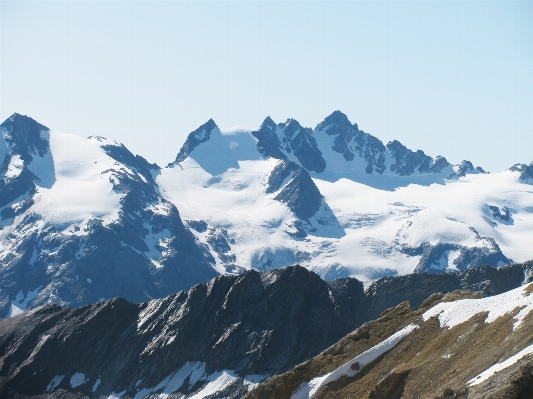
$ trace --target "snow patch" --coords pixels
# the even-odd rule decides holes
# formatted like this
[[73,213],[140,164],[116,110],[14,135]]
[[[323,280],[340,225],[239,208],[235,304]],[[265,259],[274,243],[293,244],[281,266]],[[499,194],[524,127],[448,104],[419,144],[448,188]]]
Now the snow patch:
[[154,392],[160,392],[159,397],[161,398],[165,398],[169,395],[177,391],[189,376],[189,384],[191,387],[200,379],[205,375],[205,363],[201,362],[186,362],[180,369],[163,379],[160,383],[153,387],[149,388],[143,388],[135,395],[134,399],[141,399]]
[[61,382],[64,379],[65,375],[56,375],[47,386],[46,391],[47,392],[52,392]]
[[42,286],[38,286],[35,290],[31,291],[31,289],[25,296],[22,290],[20,290],[15,299],[11,301],[11,305],[6,318],[9,318],[18,315],[22,313],[26,310],[28,303],[32,300],[38,297],[39,293],[41,290]]
[[18,155],[12,155],[6,171],[4,175],[4,181],[11,180],[9,179],[13,179],[16,177],[20,174],[24,167],[24,163],[20,156]]
[[98,387],[102,381],[101,377],[99,376],[98,378],[93,385],[92,390],[91,390],[94,394],[98,388]]
[[89,380],[84,373],[78,372],[76,372],[71,378],[70,380],[70,384],[72,388],[75,388],[89,381]]
[[123,391],[118,393],[115,393],[114,391],[106,398],[109,399],[120,399],[126,392],[126,390]]
[[[302,383],[298,389],[292,394],[291,399],[312,399],[321,388],[331,382],[335,381],[344,376],[351,377],[355,376],[360,370],[383,354],[390,350],[400,342],[405,337],[419,327],[416,325],[410,324],[383,341],[371,348],[332,372],[315,378],[308,382]],[[352,367],[357,363],[359,367],[355,371]]]
[[[74,224],[84,224],[91,219],[96,217],[108,223],[118,218],[118,213],[121,209],[120,200],[122,196],[113,190],[113,185],[109,179],[116,167],[116,162],[106,154],[98,140],[90,139],[84,139],[75,135],[50,132],[50,151],[53,156],[53,165],[55,180],[52,185],[44,184],[35,196],[34,212],[40,215],[46,222],[61,226],[70,226]],[[51,181],[50,176],[40,176],[46,181]]]
[[440,303],[425,312],[423,315],[425,322],[432,317],[438,316],[441,327],[446,327],[451,328],[462,323],[467,321],[475,315],[484,312],[488,313],[484,323],[490,323],[518,308],[522,308],[514,318],[516,320],[512,329],[518,328],[527,314],[533,310],[533,295],[526,294],[526,290],[532,283],[527,285],[520,287],[499,295],[477,299],[466,299],[450,302]]
[[188,399],[202,399],[214,394],[223,390],[237,381],[239,377],[232,371],[227,370],[223,370],[212,374],[208,377],[209,383],[205,387],[195,394]]
[[527,355],[533,353],[533,344],[532,344],[504,361],[500,363],[496,363],[488,369],[481,373],[477,376],[468,381],[469,386],[474,386],[479,384],[483,382],[492,376],[496,373],[501,371],[511,366]]

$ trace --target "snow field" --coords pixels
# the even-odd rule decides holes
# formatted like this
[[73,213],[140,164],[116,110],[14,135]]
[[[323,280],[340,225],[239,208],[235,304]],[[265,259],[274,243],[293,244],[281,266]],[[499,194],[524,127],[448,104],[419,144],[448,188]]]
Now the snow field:
[[424,322],[433,317],[438,316],[441,327],[446,327],[451,328],[468,320],[478,313],[488,312],[485,323],[490,323],[518,308],[522,308],[514,318],[516,320],[513,325],[513,329],[519,328],[523,320],[533,309],[533,295],[527,293],[532,283],[498,295],[484,298],[474,299],[466,299],[450,302],[444,302],[440,303],[428,310],[423,315]]

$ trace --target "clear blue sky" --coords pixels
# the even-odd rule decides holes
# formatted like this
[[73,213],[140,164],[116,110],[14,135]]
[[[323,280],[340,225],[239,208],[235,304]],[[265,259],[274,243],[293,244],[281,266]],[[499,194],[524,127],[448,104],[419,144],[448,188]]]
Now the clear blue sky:
[[54,130],[83,135],[101,135],[121,141],[132,151],[164,166],[174,159],[188,133],[212,117],[221,129],[239,125],[257,128],[267,115],[280,123],[291,117],[312,128],[337,108],[363,129],[386,142],[396,138],[412,149],[421,149],[431,156],[443,155],[455,164],[466,158],[492,172],[502,171],[513,164],[533,162],[533,1],[344,1],[283,1],[177,1],[173,2],[87,1],[56,2],[36,1],[0,1],[1,34],[0,117],[2,121],[14,112],[25,113]]

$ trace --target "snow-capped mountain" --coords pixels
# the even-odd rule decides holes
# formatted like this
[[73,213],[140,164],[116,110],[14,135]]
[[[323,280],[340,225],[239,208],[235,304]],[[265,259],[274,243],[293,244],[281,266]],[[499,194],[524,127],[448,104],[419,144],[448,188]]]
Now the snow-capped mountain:
[[81,138],[77,136],[51,132],[44,126],[27,117],[15,114],[1,125],[0,152],[1,167],[0,172],[0,312],[3,317],[16,314],[28,307],[50,302],[77,306],[119,296],[138,301],[161,297],[216,276],[210,253],[200,246],[182,222],[175,206],[160,195],[154,178],[160,171],[141,157],[132,155],[124,146],[100,137]]
[[[429,302],[456,294],[458,289],[479,291],[475,295],[497,295],[516,288],[522,292],[533,277],[533,262],[495,268],[484,266],[456,273],[440,274],[421,273],[380,279],[365,289],[362,282],[350,277],[327,282],[303,267],[295,266],[264,272],[248,271],[240,275],[219,276],[209,282],[161,299],[135,305],[119,298],[75,309],[46,305],[0,322],[0,398],[32,397],[95,398],[107,397],[124,398],[164,397],[175,398],[242,398],[260,382],[274,375],[278,375],[315,356],[347,334],[349,342],[369,347],[385,339],[414,319],[413,315],[389,310],[380,322],[384,327],[363,332],[366,324],[354,333],[355,329],[383,313],[388,308],[408,300],[414,310],[428,305],[426,298],[432,294]],[[290,372],[302,381],[314,377],[321,369],[301,375],[299,366]],[[351,354],[348,350],[331,351],[334,363]],[[268,394],[268,389],[281,388],[274,380],[266,383],[268,398],[282,398],[283,394]],[[499,354],[509,356],[515,353],[508,345]],[[532,298],[519,298],[518,305],[530,303]],[[294,390],[298,387],[292,381],[283,385]],[[502,297],[493,297],[491,304],[500,303]]]
[[489,174],[467,161],[454,166],[441,156],[433,158],[420,151],[411,151],[396,140],[385,145],[377,138],[362,131],[338,110],[311,130],[291,119],[278,125],[268,117],[257,131],[242,129],[220,130],[212,119],[190,134],[178,152],[174,162],[162,168],[127,150],[122,144],[99,137],[82,138],[52,131],[28,117],[15,114],[0,125],[0,316],[10,315],[46,302],[76,306],[118,296],[137,302],[160,297],[208,280],[218,274],[237,274],[249,269],[268,270],[298,263],[329,279],[354,275],[365,282],[383,276],[425,271],[436,272],[464,270],[482,264],[497,266],[533,259],[529,236],[533,216],[531,184],[533,166],[517,165],[502,173]]
[[344,276],[356,276],[365,281],[385,275],[405,274],[417,271],[439,272],[466,269],[484,263],[497,266],[533,258],[533,252],[528,245],[528,227],[533,220],[531,187],[528,183],[529,167],[518,165],[502,173],[490,174],[466,161],[454,166],[441,156],[432,158],[420,150],[412,152],[396,140],[385,145],[380,140],[361,130],[337,110],[313,129],[304,128],[295,120],[277,124],[268,117],[257,131],[238,130],[223,131],[211,120],[190,134],[174,162],[160,172],[156,180],[166,198],[176,205],[198,239],[210,247],[220,273],[252,268],[266,270],[298,262],[329,279]]

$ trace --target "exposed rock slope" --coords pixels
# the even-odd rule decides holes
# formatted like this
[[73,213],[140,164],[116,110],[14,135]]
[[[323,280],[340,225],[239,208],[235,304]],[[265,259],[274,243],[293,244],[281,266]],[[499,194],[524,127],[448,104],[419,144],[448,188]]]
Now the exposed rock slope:
[[314,358],[281,375],[276,376],[262,383],[247,395],[246,399],[276,398],[283,399],[337,398],[388,399],[412,398],[429,399],[458,398],[529,398],[533,393],[533,338],[530,331],[533,326],[533,287],[531,283],[498,296],[480,299],[480,295],[467,291],[457,291],[445,295],[433,294],[414,312],[407,301],[382,313],[379,319],[366,323]]
[[[296,266],[263,273],[251,271],[239,276],[220,276],[204,285],[197,285],[188,292],[181,292],[162,299],[135,305],[122,299],[115,299],[75,309],[49,305],[0,321],[0,397],[48,395],[83,395],[96,398],[113,393],[138,398],[157,393],[173,394],[177,398],[199,395],[214,398],[240,398],[259,382],[272,375],[281,373],[314,356],[392,305],[396,305],[407,298],[416,306],[426,297],[435,292],[450,292],[460,287],[482,290],[490,296],[518,286],[531,279],[532,263],[494,269],[489,266],[451,275],[420,274],[379,280],[365,291],[362,283],[354,279],[343,279],[327,282],[305,268]],[[412,316],[395,316],[396,322],[383,331],[391,332],[407,323]],[[360,329],[360,341],[371,345],[379,337],[386,338],[385,332],[378,336],[372,333],[372,340]]]

